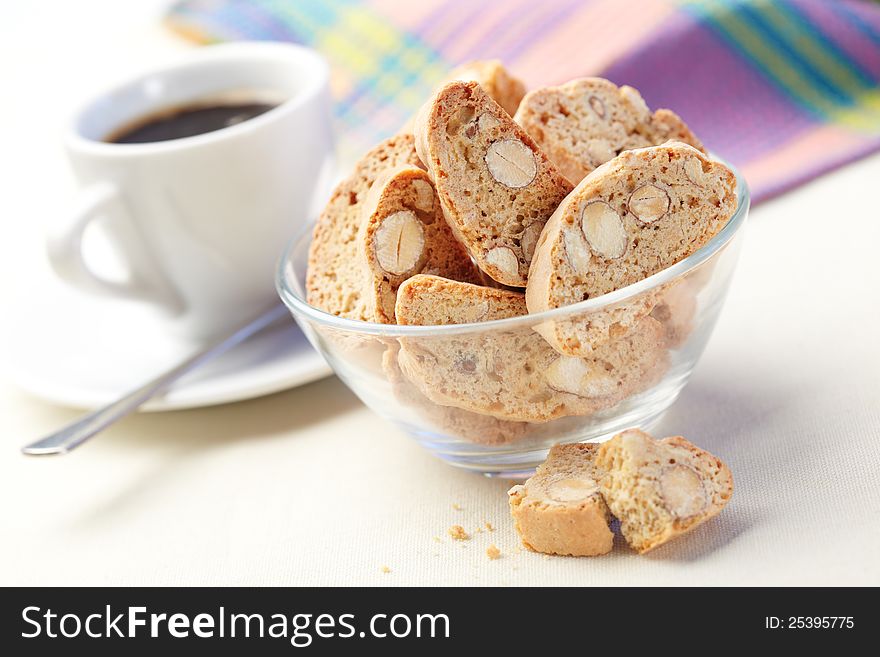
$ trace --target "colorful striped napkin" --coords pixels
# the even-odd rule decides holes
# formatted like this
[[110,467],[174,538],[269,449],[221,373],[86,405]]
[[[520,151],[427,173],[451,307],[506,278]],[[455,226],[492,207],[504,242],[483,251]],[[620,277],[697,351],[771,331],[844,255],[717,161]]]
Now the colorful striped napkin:
[[578,76],[597,75],[637,87],[652,107],[670,107],[682,116],[712,151],[736,164],[750,182],[755,200],[767,198],[880,148],[880,5],[862,0],[641,0],[509,0],[499,2],[420,0],[182,0],[172,7],[167,18],[171,28],[201,42],[245,39],[294,41],[316,48],[326,56],[332,67],[338,131],[343,158],[352,160],[407,121],[450,67],[474,58],[499,58],[530,87],[557,84]]

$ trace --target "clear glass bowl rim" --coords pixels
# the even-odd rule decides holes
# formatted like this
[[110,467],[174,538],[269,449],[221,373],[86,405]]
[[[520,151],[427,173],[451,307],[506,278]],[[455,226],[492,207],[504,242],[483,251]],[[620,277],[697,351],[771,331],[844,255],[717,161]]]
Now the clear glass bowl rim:
[[504,319],[464,324],[424,326],[373,323],[336,316],[314,307],[295,291],[290,281],[291,269],[288,265],[293,252],[304,240],[311,237],[315,222],[310,222],[293,237],[285,248],[279,261],[276,276],[276,288],[281,299],[294,315],[300,315],[320,325],[354,333],[387,337],[407,337],[449,335],[531,327],[550,320],[560,320],[572,314],[597,312],[608,306],[613,306],[680,277],[705,262],[718,252],[734,237],[744,224],[750,206],[750,195],[748,186],[738,170],[727,162],[719,160],[731,169],[736,177],[737,209],[726,225],[706,244],[688,257],[653,275],[630,285],[600,296],[573,304],[537,313]]

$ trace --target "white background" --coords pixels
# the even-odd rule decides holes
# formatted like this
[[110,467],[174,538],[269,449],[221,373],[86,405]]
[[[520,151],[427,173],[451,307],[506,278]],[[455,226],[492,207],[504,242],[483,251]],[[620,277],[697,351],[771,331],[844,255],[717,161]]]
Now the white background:
[[[717,330],[688,388],[661,424],[662,434],[681,433],[727,460],[735,476],[736,492],[725,513],[687,537],[641,558],[619,544],[611,555],[595,559],[548,558],[521,550],[507,512],[506,483],[456,471],[431,457],[395,427],[373,415],[335,378],[258,400],[214,408],[128,418],[71,456],[38,460],[18,455],[18,446],[75,418],[78,412],[48,405],[17,391],[0,375],[0,584],[250,584],[381,585],[818,584],[880,584],[880,263],[880,211],[875,200],[880,176],[880,156],[873,156],[754,210],[738,272]],[[0,22],[0,218],[0,301],[39,290],[46,273],[40,234],[48,219],[68,205],[75,191],[59,144],[63,121],[79,100],[136,70],[173,59],[188,47],[160,27],[161,2],[8,3]],[[487,520],[497,528],[454,543],[445,532],[454,523],[472,531]],[[502,549],[502,558],[491,562],[484,553],[490,542]],[[17,322],[8,303],[1,324]]]

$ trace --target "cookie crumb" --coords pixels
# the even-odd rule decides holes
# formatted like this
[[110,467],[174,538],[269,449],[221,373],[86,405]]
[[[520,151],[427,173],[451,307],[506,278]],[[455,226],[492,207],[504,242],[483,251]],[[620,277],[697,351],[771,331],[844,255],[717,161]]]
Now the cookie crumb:
[[459,525],[454,525],[449,528],[448,532],[451,537],[456,540],[462,541],[467,540],[470,538],[469,534],[465,531],[463,527]]
[[488,532],[496,531],[493,525],[489,522],[488,521],[484,521],[484,526]]
[[381,572],[387,574],[392,572],[390,568],[386,565],[383,565],[381,568]]
[[457,511],[461,511],[462,509],[462,507],[457,503],[453,503],[452,506],[453,509]]
[[501,557],[501,552],[499,548],[494,544],[492,544],[487,548],[486,553],[487,557],[491,560],[495,560]]

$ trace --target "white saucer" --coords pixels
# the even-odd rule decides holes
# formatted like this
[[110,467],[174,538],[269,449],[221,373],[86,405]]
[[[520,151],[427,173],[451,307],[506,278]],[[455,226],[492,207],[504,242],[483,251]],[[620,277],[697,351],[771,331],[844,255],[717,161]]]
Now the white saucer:
[[[96,408],[106,404],[171,367],[199,349],[202,345],[167,334],[152,310],[138,304],[83,295],[57,282],[46,281],[39,290],[16,302],[4,326],[3,353],[4,375],[25,391],[51,402],[78,408]],[[310,345],[291,317],[288,323],[270,328],[214,359],[180,380],[175,386],[143,407],[147,411],[163,411],[215,405],[257,397],[304,384],[327,376],[332,372],[324,360]]]

